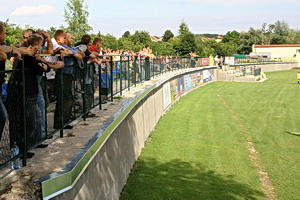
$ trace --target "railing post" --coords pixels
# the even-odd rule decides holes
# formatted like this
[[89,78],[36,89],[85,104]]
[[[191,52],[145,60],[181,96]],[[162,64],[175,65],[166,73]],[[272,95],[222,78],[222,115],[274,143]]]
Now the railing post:
[[110,83],[111,89],[111,103],[113,100],[113,58],[114,57],[110,56],[110,66],[111,64],[110,69],[111,77],[110,81],[111,85]]
[[[44,93],[43,97],[45,100],[45,104],[44,108],[45,112],[45,117],[44,115],[45,119],[45,122],[44,120],[45,124],[44,124],[45,126],[45,137],[47,140],[48,136],[48,132],[47,128],[48,130],[47,121],[47,109],[46,102],[47,104],[45,96],[46,98],[48,95],[47,82],[47,78],[46,73],[45,71],[44,76],[46,79],[44,82],[44,88],[43,93]],[[43,83],[43,79],[42,77],[42,81]]]
[[[25,94],[26,96],[25,89],[25,74],[24,63],[24,59],[22,59],[21,77],[21,94],[21,116],[22,120],[21,124],[22,126],[21,137],[20,137],[23,144],[22,149],[23,158],[22,161],[22,165],[25,166],[27,165],[27,141],[26,124],[26,99]],[[20,133],[17,134],[20,136]],[[22,145],[18,144],[19,145],[21,146]]]
[[120,62],[119,60],[120,64],[120,96],[122,96],[122,88],[123,90],[122,85],[122,77],[123,79],[122,74],[122,58],[120,55]]
[[128,91],[130,91],[130,82],[131,78],[130,67],[130,57],[129,55],[127,61],[128,59],[128,68],[127,73],[128,73],[127,77],[128,83]]
[[63,134],[64,118],[64,114],[63,110],[64,112],[63,105],[64,107],[63,100],[64,102],[63,97],[63,73],[62,69],[60,69],[58,70],[59,80],[59,96],[58,100],[60,105],[59,114],[60,118],[59,116],[60,122],[60,137],[63,138]]
[[99,94],[99,110],[103,109],[102,108],[102,90],[101,92],[102,88],[101,81],[102,83],[101,71],[102,69],[100,64],[98,72],[99,80],[99,92],[98,90]]
[[134,70],[134,82],[136,88],[137,76],[136,78],[137,72],[137,60],[136,56],[134,56],[134,60],[133,64]]
[[83,75],[82,82],[82,89],[83,105],[83,120],[86,121],[86,112],[87,114],[86,109],[86,86],[85,88],[86,83],[85,85],[86,79],[85,81],[87,70],[87,61],[85,58],[84,63]]

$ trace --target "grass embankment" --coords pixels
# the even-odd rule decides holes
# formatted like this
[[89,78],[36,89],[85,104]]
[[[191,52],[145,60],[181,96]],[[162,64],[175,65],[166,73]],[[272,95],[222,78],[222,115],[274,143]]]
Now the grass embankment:
[[122,195],[122,200],[172,199],[266,199],[259,175],[247,148],[247,138],[251,140],[259,155],[260,164],[268,173],[274,187],[277,199],[299,199],[300,193],[298,187],[300,183],[300,137],[287,134],[284,131],[291,131],[300,132],[300,86],[295,83],[296,70],[268,73],[269,80],[263,83],[242,83],[216,82],[196,90],[182,98],[159,122],[135,166]]

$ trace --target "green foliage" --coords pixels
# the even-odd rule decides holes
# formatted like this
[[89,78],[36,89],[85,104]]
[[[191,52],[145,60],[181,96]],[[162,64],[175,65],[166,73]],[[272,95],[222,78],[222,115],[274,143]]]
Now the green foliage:
[[191,33],[186,22],[182,21],[179,27],[179,31],[177,32],[179,32],[179,36],[186,35],[186,34],[190,34]]
[[152,42],[151,41],[150,37],[149,32],[145,31],[137,31],[132,35],[130,37],[131,41],[136,45],[140,45],[140,44],[144,45],[148,45]]
[[231,42],[232,43],[238,44],[239,43],[240,33],[234,30],[232,31],[228,31],[224,37],[223,35],[223,39],[222,42],[227,43]]
[[180,43],[174,46],[176,53],[180,55],[181,56],[185,56],[189,54],[191,52],[195,52],[197,48],[195,37],[193,33],[191,33],[189,29],[187,24],[185,22],[181,22],[179,29],[179,36],[178,36]]
[[64,9],[65,22],[67,22],[68,26],[65,30],[66,30],[71,33],[76,37],[82,36],[83,35],[92,30],[93,30],[91,26],[88,23],[88,18],[89,14],[88,9],[86,4],[84,4],[84,0],[68,0],[66,6],[67,4],[67,8]]
[[121,36],[127,38],[130,36],[130,32],[129,31],[125,31],[127,32],[123,32],[125,33]]
[[176,56],[175,51],[172,44],[168,42],[152,42],[150,46],[153,51],[153,52],[155,55],[168,56]]
[[238,49],[238,53],[243,54],[249,54],[252,50],[252,45],[255,44],[266,44],[267,42],[267,38],[260,29],[255,29],[251,27],[249,31],[247,32],[242,32],[240,36],[240,40]]
[[218,36],[219,36],[219,34],[215,34],[205,33],[203,34],[195,34],[196,37],[202,37],[215,38]]
[[119,48],[119,44],[117,40],[113,35],[108,34],[106,35],[101,37],[102,39],[102,44],[103,48],[110,48],[114,50],[120,49]]
[[119,49],[127,50],[131,50],[134,46],[134,44],[130,39],[126,37],[121,37],[123,38],[118,39],[118,43]]
[[5,23],[6,23],[6,32],[7,34],[6,39],[5,41],[6,45],[10,46],[14,46],[18,43],[23,43],[22,35],[24,30],[15,24],[9,23],[9,22],[8,18]]
[[170,40],[170,39],[174,37],[174,35],[171,30],[166,30],[163,36],[163,37],[162,41],[166,42]]

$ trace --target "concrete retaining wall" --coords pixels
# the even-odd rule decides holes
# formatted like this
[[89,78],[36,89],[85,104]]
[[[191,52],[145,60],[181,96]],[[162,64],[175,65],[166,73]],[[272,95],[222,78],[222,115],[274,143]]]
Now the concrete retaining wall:
[[296,62],[292,63],[276,63],[272,64],[258,65],[254,65],[257,67],[262,69],[262,72],[269,72],[278,71],[289,70],[293,68],[298,67],[298,63]]
[[[178,80],[178,87],[182,91],[182,80],[188,87],[184,94],[178,94],[178,98],[194,88],[202,84],[214,81],[215,71],[216,67],[205,67],[191,70],[187,72],[179,72],[175,75],[170,76],[152,86],[127,105],[123,107],[121,113],[120,111],[111,123],[102,134],[96,135],[93,141],[89,143],[90,146],[82,153],[80,158],[74,158],[74,162],[61,173],[50,175],[42,181],[43,199],[67,200],[71,199],[82,200],[90,199],[105,200],[113,200],[118,199],[123,187],[126,183],[128,177],[135,162],[139,156],[147,138],[154,129],[159,119],[165,112],[164,108],[166,104],[164,100],[166,94],[163,91],[163,85],[172,80]],[[85,162],[85,166],[78,167],[88,154],[92,154]],[[97,149],[93,150],[100,139],[102,141]],[[171,105],[171,90],[168,98]],[[103,127],[99,132],[104,131]],[[107,138],[101,139],[104,135]],[[175,87],[173,82],[173,92]]]

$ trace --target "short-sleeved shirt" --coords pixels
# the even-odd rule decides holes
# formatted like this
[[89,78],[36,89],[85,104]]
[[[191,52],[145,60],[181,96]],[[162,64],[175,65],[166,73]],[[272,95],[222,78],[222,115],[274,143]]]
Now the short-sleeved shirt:
[[[63,46],[58,44],[56,40],[53,38],[51,39],[53,46],[53,50],[57,49],[58,48],[65,48]],[[58,61],[60,59],[56,56],[49,56],[45,58],[48,62],[52,62],[53,63]]]

